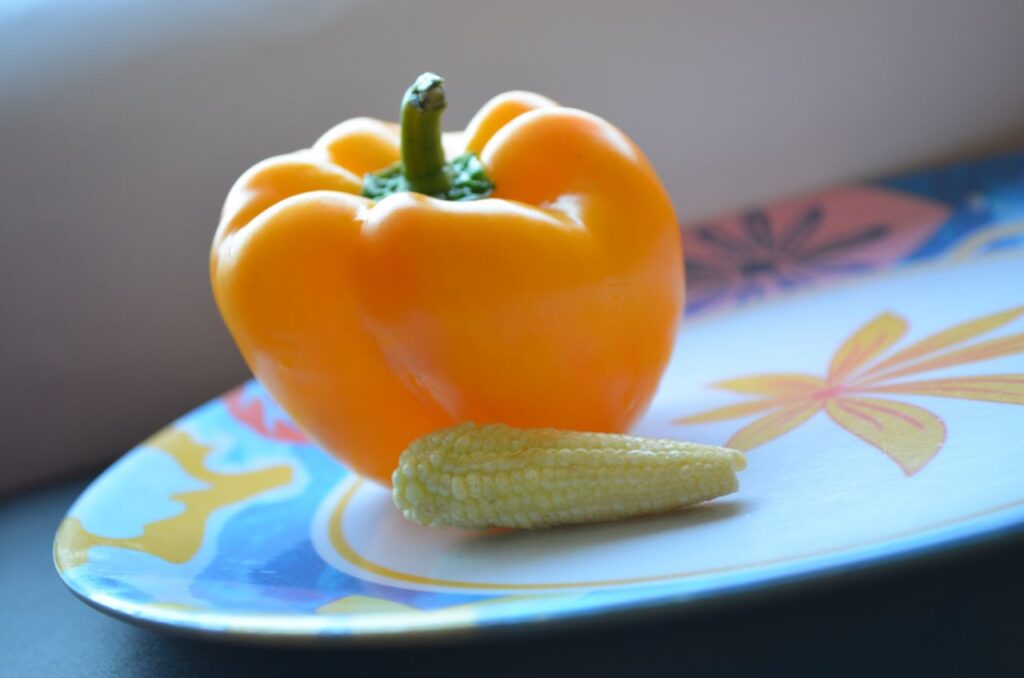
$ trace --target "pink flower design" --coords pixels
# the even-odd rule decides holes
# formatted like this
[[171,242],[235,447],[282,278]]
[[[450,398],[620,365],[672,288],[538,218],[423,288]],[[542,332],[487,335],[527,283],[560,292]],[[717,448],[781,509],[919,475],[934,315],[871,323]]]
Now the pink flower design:
[[229,413],[241,423],[255,432],[271,440],[300,444],[309,443],[308,439],[260,388],[248,388],[244,384],[223,396],[223,401]]
[[771,207],[751,209],[712,223],[699,224],[683,230],[686,251],[687,313],[693,314],[717,307],[725,307],[768,297],[783,291],[892,266],[914,252],[946,221],[950,212],[941,204],[883,188],[853,186],[836,189],[811,197],[780,202]]

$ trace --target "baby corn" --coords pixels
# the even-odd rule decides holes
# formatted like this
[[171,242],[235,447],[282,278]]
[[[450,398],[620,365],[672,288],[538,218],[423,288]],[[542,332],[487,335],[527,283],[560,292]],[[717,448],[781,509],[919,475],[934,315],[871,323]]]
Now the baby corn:
[[584,433],[551,429],[517,429],[502,425],[478,425],[466,423],[418,438],[404,452],[392,479],[394,501],[406,518],[426,526],[535,528],[564,524],[605,521],[672,510],[729,494],[738,488],[735,472],[746,467],[745,457],[740,451],[714,446],[612,434]]

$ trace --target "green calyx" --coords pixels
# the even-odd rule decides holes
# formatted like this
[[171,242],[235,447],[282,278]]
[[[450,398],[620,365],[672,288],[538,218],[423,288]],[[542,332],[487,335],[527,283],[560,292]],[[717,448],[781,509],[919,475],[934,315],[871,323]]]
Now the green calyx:
[[430,193],[412,188],[403,171],[403,166],[399,164],[380,172],[365,175],[362,192],[363,196],[378,200],[394,193],[405,192],[421,192],[436,198],[454,201],[468,201],[486,198],[493,192],[494,185],[488,177],[482,164],[476,154],[468,153],[457,157],[445,165],[445,172],[450,182],[447,189]]
[[377,200],[397,192],[417,192],[441,199],[456,201],[475,200],[488,197],[495,188],[479,159],[474,153],[464,154],[448,162],[443,149],[441,131],[441,116],[446,106],[446,101],[442,78],[432,73],[423,73],[406,92],[403,99],[401,121],[401,162],[393,167],[364,176],[362,195]]

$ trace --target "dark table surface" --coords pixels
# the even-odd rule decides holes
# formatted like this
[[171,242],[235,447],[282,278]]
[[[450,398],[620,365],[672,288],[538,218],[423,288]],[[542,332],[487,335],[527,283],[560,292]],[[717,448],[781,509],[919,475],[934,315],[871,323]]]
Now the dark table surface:
[[760,596],[635,620],[614,620],[580,629],[402,648],[293,650],[224,645],[165,636],[108,618],[78,601],[63,587],[52,565],[51,544],[59,519],[87,482],[83,479],[16,497],[0,504],[0,676],[61,678],[67,676],[202,676],[407,675],[534,675],[725,676],[834,676],[945,675],[982,676],[1024,676],[1024,538],[1013,537],[890,568],[784,588]]

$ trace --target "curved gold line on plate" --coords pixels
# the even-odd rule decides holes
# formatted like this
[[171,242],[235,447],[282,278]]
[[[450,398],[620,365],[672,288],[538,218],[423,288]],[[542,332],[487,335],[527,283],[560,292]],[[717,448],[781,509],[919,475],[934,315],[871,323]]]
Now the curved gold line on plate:
[[344,492],[337,505],[331,512],[327,525],[330,541],[336,552],[349,563],[371,574],[407,583],[462,589],[477,589],[502,591],[553,590],[603,587],[666,582],[705,575],[725,573],[798,561],[816,557],[832,555],[858,548],[880,545],[890,541],[968,522],[972,520],[1024,505],[1024,498],[963,516],[916,529],[906,531],[875,540],[870,540],[843,547],[807,552],[799,555],[738,565],[677,572],[660,575],[576,582],[523,584],[461,581],[436,578],[402,572],[374,562],[356,552],[345,536],[343,528],[344,517],[357,491],[361,488],[365,481],[357,479]]
[[994,227],[983,228],[977,233],[958,243],[945,254],[944,258],[952,262],[961,262],[985,256],[980,250],[986,245],[1005,237],[1024,234],[1024,221],[1014,221]]

